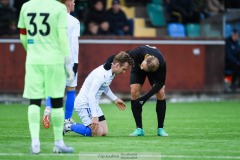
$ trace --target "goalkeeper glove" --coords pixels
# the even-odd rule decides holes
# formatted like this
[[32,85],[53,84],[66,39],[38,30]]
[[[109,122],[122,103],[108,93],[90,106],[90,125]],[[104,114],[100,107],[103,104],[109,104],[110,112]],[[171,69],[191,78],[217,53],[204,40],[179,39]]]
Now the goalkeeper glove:
[[73,71],[75,75],[75,77],[78,71],[78,63],[74,63],[73,70]]
[[65,67],[67,75],[67,81],[71,83],[74,81],[74,73],[72,67],[71,59],[70,56],[66,56],[68,57],[65,57]]

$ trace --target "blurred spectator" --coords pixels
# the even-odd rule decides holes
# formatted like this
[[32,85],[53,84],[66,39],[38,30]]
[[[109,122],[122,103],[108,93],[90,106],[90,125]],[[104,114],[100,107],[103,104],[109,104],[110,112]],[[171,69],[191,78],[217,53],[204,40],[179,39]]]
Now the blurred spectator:
[[[89,4],[90,9],[93,9],[94,8],[94,4],[99,0],[87,0]],[[101,0],[103,5],[103,9],[106,10],[107,2],[107,0]]]
[[153,1],[151,0],[125,0],[127,4],[135,4],[140,3],[144,5],[148,4],[146,3],[150,3]]
[[200,21],[209,17],[209,13],[207,11],[207,0],[193,0],[194,9],[194,13],[198,22],[200,22]]
[[84,33],[84,35],[94,35],[92,36],[96,35],[99,35],[99,28],[98,24],[94,22],[90,22],[86,28],[86,29]]
[[73,15],[75,15],[75,17],[77,17],[79,21],[83,21],[85,19],[86,15],[87,11],[88,13],[89,4],[88,0],[75,0],[75,9]]
[[0,0],[0,35],[14,35],[18,33],[18,31],[16,25],[17,20],[16,17],[16,13],[14,9],[9,6],[9,0]]
[[219,13],[224,12],[224,4],[223,0],[207,0],[208,10],[208,11],[211,16]]
[[224,2],[226,10],[227,9],[239,9],[240,7],[240,1],[238,0],[225,0]]
[[92,9],[89,9],[89,12],[88,12],[85,20],[84,21],[85,26],[89,27],[89,24],[93,22],[97,24],[98,26],[98,34],[96,35],[108,35],[110,34],[109,29],[109,24],[107,20],[107,17],[106,10],[104,10],[104,5],[102,0],[96,0],[94,4]]
[[110,25],[110,32],[115,35],[130,35],[129,30],[130,32],[130,29],[129,22],[124,12],[122,11],[119,0],[113,0],[112,2],[112,6],[107,12],[108,21]]
[[177,22],[185,24],[188,23],[194,23],[198,22],[198,20],[194,14],[194,8],[193,1],[191,0],[171,0],[168,7],[169,7],[169,9],[170,13],[168,13],[171,17],[171,21],[173,22]]
[[240,46],[238,42],[239,36],[238,30],[234,29],[232,35],[226,39],[225,52],[225,69],[229,71],[229,70],[232,71],[232,79],[231,88],[234,92],[236,90],[239,85],[240,71]]
[[16,13],[17,19],[19,17],[21,8],[24,3],[28,1],[29,0],[15,0],[14,3],[14,8],[16,9]]

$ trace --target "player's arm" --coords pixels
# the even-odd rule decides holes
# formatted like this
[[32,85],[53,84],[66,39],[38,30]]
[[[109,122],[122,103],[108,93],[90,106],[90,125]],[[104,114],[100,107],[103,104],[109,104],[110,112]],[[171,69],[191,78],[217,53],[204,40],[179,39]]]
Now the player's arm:
[[79,46],[78,39],[80,35],[80,23],[78,23],[80,22],[76,23],[72,33],[73,33],[72,38],[72,48],[74,63],[73,70],[75,74],[75,76],[78,70],[78,62]]
[[157,93],[158,93],[158,91],[162,88],[165,83],[166,75],[166,64],[160,66],[160,70],[155,71],[156,82],[150,91],[143,96],[136,100],[138,101],[135,102],[139,102],[138,103],[142,101],[142,103],[139,103],[142,105],[152,96]]
[[92,136],[97,135],[97,133],[99,125],[99,121],[97,113],[97,109],[96,108],[98,104],[96,103],[98,103],[96,99],[96,96],[102,83],[96,79],[92,82],[91,88],[90,86],[89,90],[88,97],[89,106],[91,110],[92,117],[92,121],[90,127],[92,131]]
[[88,99],[90,110],[91,108],[92,117],[98,117],[97,114],[96,107],[98,104],[96,103],[98,103],[96,99],[96,96],[102,84],[101,82],[96,79],[92,82],[92,84],[90,88],[89,87]]
[[67,74],[67,79],[70,83],[71,82],[74,80],[74,73],[72,67],[72,60],[70,56],[69,49],[69,45],[67,35],[67,29],[65,28],[59,28],[58,31],[59,39],[59,43],[60,49],[64,55],[65,59],[65,67]]
[[158,83],[154,84],[154,85],[150,91],[143,96],[138,99],[137,100],[138,104],[141,100],[142,102],[139,104],[143,105],[149,98],[155,94],[163,87],[164,83]]
[[27,51],[27,41],[26,28],[20,28],[20,39],[23,46],[26,51]]
[[72,34],[73,32],[72,39],[72,47],[74,48],[72,48],[74,59],[74,63],[78,63],[79,47],[79,43],[78,39],[79,41],[80,31],[80,23],[78,22],[76,23],[75,24]]
[[59,45],[60,49],[63,54],[65,58],[65,66],[67,74],[67,79],[70,83],[71,82],[74,80],[74,73],[72,67],[72,61],[70,57],[70,51],[68,39],[67,34],[67,13],[66,8],[67,7],[63,6],[62,10],[59,15],[58,18],[58,37]]
[[113,60],[115,56],[116,55],[112,55],[109,57],[108,58],[105,62],[103,66],[105,70],[110,70],[112,65]]
[[114,102],[116,105],[120,110],[124,110],[126,107],[125,103],[120,99],[116,97],[112,91],[111,91],[110,87],[106,87],[104,91],[105,95],[109,97],[113,102],[114,100]]

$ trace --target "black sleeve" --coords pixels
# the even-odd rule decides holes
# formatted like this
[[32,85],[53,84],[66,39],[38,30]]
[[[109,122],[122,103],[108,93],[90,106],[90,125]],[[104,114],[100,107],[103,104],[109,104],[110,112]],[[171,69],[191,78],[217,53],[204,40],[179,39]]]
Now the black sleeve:
[[111,67],[113,60],[115,56],[116,55],[114,55],[110,56],[105,62],[104,65],[104,69],[108,70],[112,68]]
[[162,88],[164,84],[162,83],[158,83],[154,85],[150,91],[143,96],[138,99],[139,102],[143,105],[149,98],[155,94]]
[[143,96],[138,99],[137,99],[140,104],[143,105],[149,98],[155,94],[162,88],[165,83],[166,75],[166,64],[162,65],[161,65],[159,69],[160,70],[158,70],[155,72],[156,82],[150,91]]

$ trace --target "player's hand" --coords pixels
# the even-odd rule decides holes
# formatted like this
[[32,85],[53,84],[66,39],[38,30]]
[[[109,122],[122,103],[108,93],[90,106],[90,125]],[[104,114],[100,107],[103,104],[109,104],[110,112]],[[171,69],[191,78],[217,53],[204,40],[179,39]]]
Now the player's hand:
[[120,110],[125,110],[126,109],[126,105],[125,104],[121,99],[118,98],[114,101],[116,105]]
[[66,57],[65,58],[65,67],[67,75],[67,81],[71,83],[73,82],[75,77],[74,78],[74,73],[72,67],[71,60],[70,56]]
[[137,106],[142,107],[144,105],[145,101],[144,101],[140,98],[139,98],[135,100],[134,105]]
[[75,77],[78,71],[78,63],[74,63],[74,64],[73,68],[72,68],[75,75]]
[[92,122],[90,127],[92,131],[92,136],[97,136],[97,134],[99,127],[99,121],[98,117],[93,117],[92,120]]
[[67,68],[66,66],[67,77],[67,81],[70,83],[72,83],[74,81],[75,75],[71,68]]

